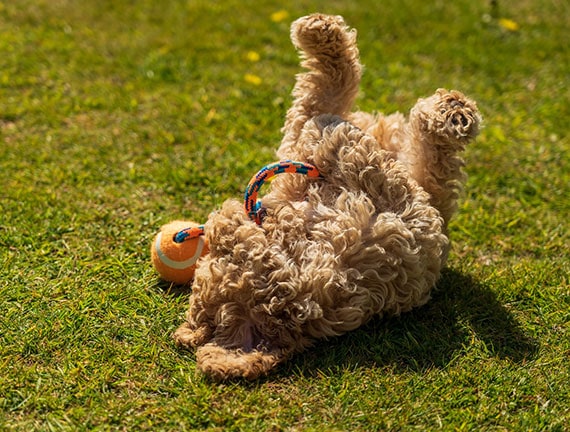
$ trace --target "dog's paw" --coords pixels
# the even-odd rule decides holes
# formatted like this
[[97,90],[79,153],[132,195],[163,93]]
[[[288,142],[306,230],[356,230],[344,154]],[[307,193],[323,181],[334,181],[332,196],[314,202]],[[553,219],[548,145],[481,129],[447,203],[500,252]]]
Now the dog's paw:
[[434,95],[425,99],[420,99],[412,110],[411,117],[411,121],[416,123],[422,132],[438,137],[447,141],[455,141],[462,142],[467,141],[475,137],[478,133],[481,120],[481,116],[474,101],[470,100],[459,91],[450,91],[443,89],[438,89]]
[[205,326],[197,329],[192,329],[189,324],[186,322],[179,327],[173,335],[173,337],[177,345],[182,348],[191,349],[204,344],[212,338],[212,332],[210,328]]
[[351,42],[353,38],[349,37],[354,33],[349,30],[341,16],[336,16],[320,14],[314,14],[300,18],[293,23],[291,29],[291,38],[295,46],[312,55],[321,54],[327,54],[334,55],[335,52],[341,49]]
[[278,364],[283,361],[286,357],[284,353],[280,351],[269,352],[254,350],[249,352],[245,352],[237,349],[231,350],[221,347],[214,343],[209,343],[198,348],[196,354],[197,368],[214,380],[219,381],[240,378],[244,378],[248,380],[253,380],[265,375]]

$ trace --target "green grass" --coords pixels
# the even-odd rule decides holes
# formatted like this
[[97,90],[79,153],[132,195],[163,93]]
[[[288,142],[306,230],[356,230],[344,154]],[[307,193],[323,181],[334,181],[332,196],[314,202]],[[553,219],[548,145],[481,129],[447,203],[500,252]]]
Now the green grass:
[[[443,430],[565,430],[570,422],[570,221],[570,81],[570,6],[563,0],[504,2],[493,8],[488,1],[425,2],[420,0],[302,2],[174,0],[168,2],[140,1],[1,0],[0,15],[0,429],[5,430]],[[407,111],[419,96],[431,94],[436,87],[457,87],[477,100],[487,124],[479,139],[466,153],[469,180],[459,213],[451,228],[454,244],[448,267],[430,304],[399,318],[378,320],[349,335],[316,345],[265,379],[252,383],[213,384],[196,372],[193,354],[175,349],[170,335],[181,321],[188,300],[159,281],[150,266],[148,244],[160,225],[178,217],[202,221],[228,197],[240,196],[253,171],[273,160],[299,60],[287,37],[292,19],[316,10],[343,15],[359,32],[359,42],[366,69],[358,105],[364,110]],[[270,19],[282,9],[288,13],[282,21]]]

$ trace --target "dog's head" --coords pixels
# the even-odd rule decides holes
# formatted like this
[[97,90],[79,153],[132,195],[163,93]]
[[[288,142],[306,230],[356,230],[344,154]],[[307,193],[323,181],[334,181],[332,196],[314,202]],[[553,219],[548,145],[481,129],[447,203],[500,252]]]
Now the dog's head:
[[459,91],[448,91],[444,89],[438,89],[433,96],[423,99],[419,99],[411,112],[410,121],[423,132],[434,135],[440,139],[447,141],[453,140],[459,143],[465,143],[476,137],[479,132],[480,126],[482,119],[475,102],[468,98]]

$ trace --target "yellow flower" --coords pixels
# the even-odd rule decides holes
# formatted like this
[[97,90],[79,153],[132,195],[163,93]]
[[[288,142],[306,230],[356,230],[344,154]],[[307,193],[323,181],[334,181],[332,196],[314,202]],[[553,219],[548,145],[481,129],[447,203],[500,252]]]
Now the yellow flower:
[[282,9],[271,14],[271,20],[274,22],[280,22],[288,18],[289,17],[289,13],[285,10]]
[[501,18],[498,22],[501,27],[509,31],[510,31],[514,32],[519,30],[519,24],[516,22],[512,20],[505,18]]
[[257,52],[253,51],[249,51],[246,56],[249,61],[252,62],[257,62],[260,60],[260,56]]
[[262,83],[262,79],[258,76],[253,74],[245,74],[244,78],[246,82],[247,82],[254,85],[259,85]]

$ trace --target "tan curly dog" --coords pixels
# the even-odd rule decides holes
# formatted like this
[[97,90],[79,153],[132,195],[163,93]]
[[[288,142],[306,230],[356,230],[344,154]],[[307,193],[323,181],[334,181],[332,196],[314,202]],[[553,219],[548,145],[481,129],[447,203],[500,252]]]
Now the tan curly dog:
[[362,69],[356,44],[356,32],[348,28],[341,17],[317,14],[301,18],[292,24],[292,41],[299,50],[306,72],[298,75],[293,93],[294,101],[287,114],[283,140],[277,154],[279,158],[310,163],[317,167],[323,178],[314,179],[292,174],[278,176],[263,199],[266,215],[261,225],[252,222],[244,212],[242,202],[228,199],[219,211],[211,214],[204,228],[211,252],[199,260],[185,323],[174,334],[179,346],[196,348],[197,368],[216,379],[243,377],[252,379],[264,374],[286,359],[310,346],[317,339],[339,335],[357,328],[375,316],[405,312],[426,302],[445,262],[449,246],[447,225],[457,206],[457,200],[464,178],[460,154],[478,132],[481,119],[475,103],[456,91],[437,90],[433,96],[418,101],[407,118],[400,114],[386,115],[350,112],[359,87]]

